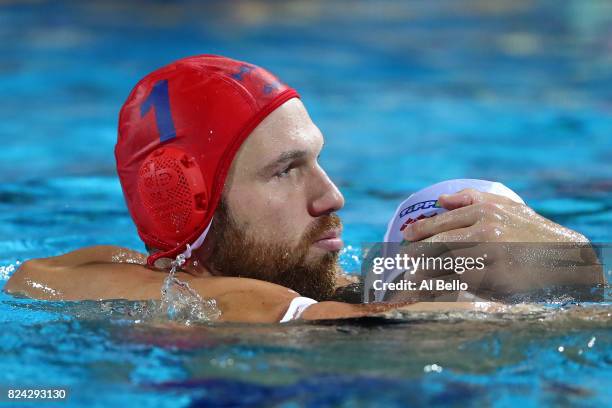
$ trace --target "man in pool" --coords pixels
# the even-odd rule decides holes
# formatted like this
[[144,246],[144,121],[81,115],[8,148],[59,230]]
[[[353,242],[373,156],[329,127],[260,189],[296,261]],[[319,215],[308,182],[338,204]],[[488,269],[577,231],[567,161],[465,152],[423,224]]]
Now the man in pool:
[[[469,309],[477,305],[459,303],[351,304],[329,300],[335,289],[349,283],[337,265],[342,225],[336,212],[344,206],[344,197],[317,162],[325,140],[310,118],[297,92],[260,67],[220,56],[197,56],[183,59],[153,72],[137,83],[120,112],[118,140],[115,151],[118,173],[130,213],[149,252],[149,256],[125,248],[101,246],[80,249],[62,256],[26,261],[7,283],[4,290],[40,299],[72,300],[91,299],[157,299],[170,261],[180,255],[188,260],[177,274],[204,298],[215,298],[223,321],[262,322],[357,317],[401,306],[410,310]],[[432,219],[421,220],[405,230],[406,239],[414,241],[496,241],[585,242],[584,237],[536,214],[529,208],[497,195],[467,190],[439,198],[440,206],[453,210]],[[602,277],[595,273],[571,277],[573,283],[598,283]]]

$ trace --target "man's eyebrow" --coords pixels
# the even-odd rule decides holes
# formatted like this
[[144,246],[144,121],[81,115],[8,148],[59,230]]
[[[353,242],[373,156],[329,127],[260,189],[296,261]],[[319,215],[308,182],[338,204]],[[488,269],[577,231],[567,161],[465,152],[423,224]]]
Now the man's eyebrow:
[[262,174],[270,172],[274,169],[281,164],[288,162],[306,157],[308,153],[306,150],[291,150],[282,153],[279,157],[272,162],[266,165],[261,171]]

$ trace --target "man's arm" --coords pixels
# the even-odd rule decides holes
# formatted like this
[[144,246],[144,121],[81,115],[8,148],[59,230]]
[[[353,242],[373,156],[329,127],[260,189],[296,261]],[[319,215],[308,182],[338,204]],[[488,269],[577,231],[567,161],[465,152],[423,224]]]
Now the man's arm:
[[[91,247],[78,250],[61,256],[27,261],[14,273],[5,286],[6,292],[44,300],[88,300],[117,299],[138,300],[159,299],[165,273],[151,270],[139,264],[115,262],[117,254],[129,251],[119,247]],[[300,295],[294,291],[269,282],[254,279],[231,277],[198,277],[181,272],[176,276],[186,282],[205,299],[214,299],[222,313],[219,320],[228,322],[277,323],[286,313],[292,300]],[[314,304],[306,309],[301,318],[305,320],[335,319],[361,317],[402,307],[408,310],[437,310],[470,309],[473,305],[454,303],[447,304],[431,303],[413,304],[409,303],[387,304],[352,304],[328,301]],[[132,251],[132,255],[136,260],[139,253]]]
[[[4,288],[6,292],[43,300],[76,300],[127,299],[132,300],[159,299],[163,277],[161,273],[147,270],[139,265],[105,263],[114,250],[102,248],[102,254],[95,247],[76,251],[59,257],[31,260],[24,263],[11,277]],[[279,322],[286,312],[292,300],[299,295],[295,292],[281,286],[253,279],[225,277],[219,278],[193,278],[189,276],[182,276],[203,298],[214,299],[222,313],[219,320],[230,322],[271,323]],[[310,306],[301,318],[309,320],[357,317],[389,309],[388,305],[382,308],[365,305],[354,305],[338,302],[322,302]],[[151,285],[149,277],[153,273],[156,278]]]
[[[526,262],[515,262],[511,269],[507,267],[512,259],[505,253],[487,259],[488,263],[500,265],[498,269],[488,268],[492,272],[487,280],[494,292],[496,287],[506,287],[519,291],[559,285],[595,285],[605,283],[603,269],[587,238],[581,234],[557,224],[537,214],[530,208],[499,195],[481,192],[471,189],[466,189],[453,194],[440,196],[439,201],[440,205],[450,211],[430,218],[423,219],[407,226],[403,232],[405,240],[414,242],[447,243],[540,243],[543,255],[527,258],[546,267],[551,262],[567,267],[543,268],[539,274],[532,273],[532,265],[524,269],[524,273],[519,273]],[[462,252],[462,256],[482,257],[481,247],[475,246],[473,252],[467,249]],[[567,250],[561,252],[549,250],[556,244],[560,246],[566,244]],[[476,281],[481,283],[482,277],[478,276]],[[487,289],[481,284],[480,289]],[[467,273],[463,278],[468,279]]]
[[[44,300],[67,300],[71,301],[113,299],[139,300],[160,299],[163,282],[167,275],[163,272],[151,270],[139,264],[115,262],[117,253],[126,253],[121,247],[88,247],[55,257],[30,260],[22,264],[5,285],[4,290],[8,293]],[[222,313],[219,321],[267,323],[279,321],[293,298],[299,296],[296,292],[272,283],[250,279],[226,277],[197,277],[179,271],[176,276],[182,281],[187,283],[205,299],[214,299]],[[139,253],[133,253],[135,260]]]
[[112,246],[96,246],[79,249],[60,256],[28,260],[21,265],[4,286],[5,292],[43,300],[67,300],[122,299],[134,300],[145,299],[155,291],[159,291],[159,284],[163,279],[162,274],[145,268],[137,262],[144,258],[143,254],[128,249]]
[[40,263],[45,265],[65,268],[68,267],[81,266],[90,263],[124,263],[146,265],[146,255],[137,251],[117,246],[107,245],[98,245],[95,246],[80,248],[62,255],[46,258],[34,259],[28,262]]

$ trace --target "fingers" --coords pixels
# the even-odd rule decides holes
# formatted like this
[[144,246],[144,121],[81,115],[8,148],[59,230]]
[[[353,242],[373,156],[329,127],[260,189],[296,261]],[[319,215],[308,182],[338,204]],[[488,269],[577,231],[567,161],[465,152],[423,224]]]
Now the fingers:
[[442,206],[450,211],[428,218],[420,220],[407,226],[403,232],[404,239],[408,241],[415,241],[422,240],[447,231],[469,227],[485,219],[493,220],[497,223],[517,212],[510,210],[525,206],[500,195],[480,192],[472,189],[466,189],[451,195],[442,195],[439,199]]
[[470,242],[477,242],[480,231],[472,226],[469,227],[456,229],[449,231],[442,232],[434,235],[428,238],[422,240],[422,242],[437,243],[445,242],[449,243]]
[[490,202],[504,204],[517,204],[512,200],[503,196],[495,194],[483,192],[474,189],[468,188],[459,191],[453,194],[444,194],[440,196],[438,202],[441,207],[448,210],[452,210],[474,204],[485,202]]
[[[498,213],[492,213],[483,215],[483,221],[480,221],[471,226],[442,232],[422,240],[421,242],[474,243],[501,242],[499,241],[514,242],[521,242],[513,233],[511,228],[504,226],[504,222],[499,223],[499,219],[509,216],[504,213],[505,209],[500,209]],[[522,242],[526,241],[523,237]]]
[[460,191],[453,194],[444,194],[439,197],[438,203],[441,207],[446,209],[450,211],[456,209],[474,204],[483,200],[482,193],[476,190],[472,189],[465,189]]
[[[399,249],[398,253],[402,256],[406,256],[413,259],[422,258],[424,259],[429,258],[443,257],[447,253],[448,249],[446,245],[440,244],[433,245],[429,243],[417,242],[406,245],[402,245]],[[439,272],[431,270],[426,273],[421,269],[421,264],[415,269],[407,270],[407,278],[411,280],[419,281],[425,277],[436,276],[440,274]],[[449,272],[442,271],[441,274],[445,274]]]
[[451,211],[436,215],[436,216],[419,220],[414,223],[408,225],[403,232],[404,239],[408,241],[417,241],[428,238],[440,233],[456,229],[464,228],[473,225],[480,219],[482,215],[475,206],[467,206]]

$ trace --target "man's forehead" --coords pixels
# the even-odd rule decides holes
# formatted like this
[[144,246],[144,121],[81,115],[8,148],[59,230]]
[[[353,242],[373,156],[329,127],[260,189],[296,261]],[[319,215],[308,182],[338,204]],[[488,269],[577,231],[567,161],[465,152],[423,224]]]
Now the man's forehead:
[[323,138],[318,128],[314,125],[301,101],[295,98],[286,102],[266,117],[247,139],[243,145],[244,157],[255,156],[263,162],[289,151],[300,150],[311,151],[318,150],[323,142]]

